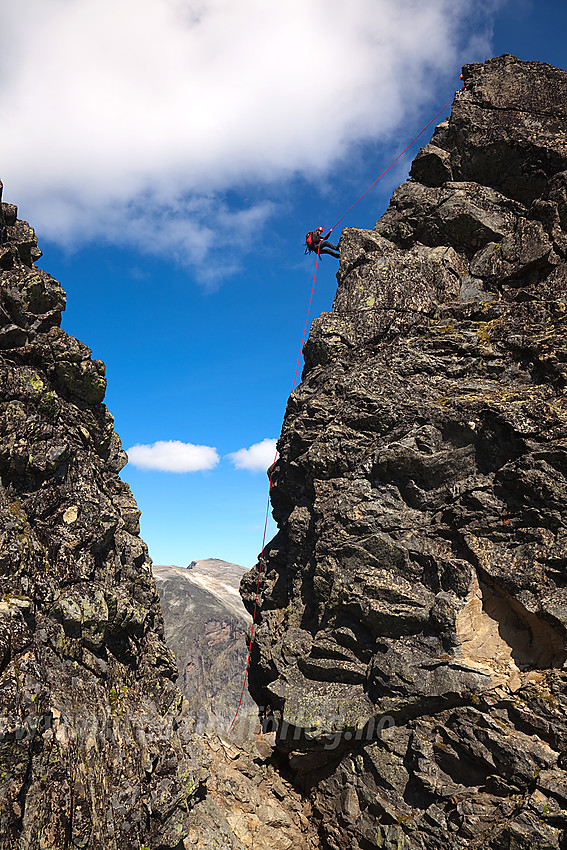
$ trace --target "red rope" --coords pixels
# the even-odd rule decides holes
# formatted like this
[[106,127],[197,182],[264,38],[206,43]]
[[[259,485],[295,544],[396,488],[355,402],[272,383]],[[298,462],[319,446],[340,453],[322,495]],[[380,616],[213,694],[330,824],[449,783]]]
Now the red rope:
[[388,166],[370,186],[366,190],[333,226],[331,231],[337,226],[381,179],[388,171],[407,151],[431,124],[436,120],[452,101],[454,97],[452,97],[412,140],[404,149]]
[[[269,480],[269,487],[261,553],[259,558],[258,575],[249,645],[243,686],[237,708],[229,729],[231,731],[238,716],[246,688],[251,656],[253,638],[256,620],[256,616],[264,557],[265,540],[267,531],[274,466],[277,459],[277,450],[272,465]],[[442,108],[423,128],[402,151],[332,227],[331,231],[338,225],[380,180],[448,106],[453,101],[452,97]],[[292,392],[295,388],[306,334],[314,291],[320,254],[320,244],[319,242],[311,291],[301,343],[293,381]]]
[[303,348],[309,317],[314,291],[320,253],[321,242],[319,243],[317,251],[315,267],[310,297],[307,312],[299,353],[294,376],[291,393],[295,389]]
[[[238,716],[244,695],[246,687],[250,663],[253,638],[256,620],[256,616],[264,557],[264,551],[269,513],[274,466],[278,456],[277,450],[276,450],[269,477],[269,486],[261,552],[260,555],[258,569],[258,575],[252,621],[251,631],[243,685],[237,708],[229,729],[231,731]],[[311,291],[304,328],[295,371],[291,393],[295,389],[308,323],[315,285],[320,254],[320,243],[317,252],[316,260]]]
[[263,564],[264,549],[268,523],[270,502],[272,481],[273,467],[277,458],[277,451],[269,478],[269,487],[264,528],[262,546],[259,562],[258,575],[253,614],[249,645],[243,685],[238,704],[235,714],[229,728],[230,733],[238,716],[244,695],[246,687],[250,663],[251,654],[254,631],[256,620],[256,615]]

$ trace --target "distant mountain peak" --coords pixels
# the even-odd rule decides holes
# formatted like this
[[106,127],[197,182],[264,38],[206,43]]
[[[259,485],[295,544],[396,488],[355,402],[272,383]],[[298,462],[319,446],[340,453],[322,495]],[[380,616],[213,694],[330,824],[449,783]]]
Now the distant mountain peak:
[[247,624],[251,619],[242,602],[240,595],[240,582],[247,569],[233,563],[213,558],[196,561],[191,561],[187,568],[169,565],[153,565],[153,571],[154,577],[158,582],[170,579],[182,579],[210,593],[234,615]]

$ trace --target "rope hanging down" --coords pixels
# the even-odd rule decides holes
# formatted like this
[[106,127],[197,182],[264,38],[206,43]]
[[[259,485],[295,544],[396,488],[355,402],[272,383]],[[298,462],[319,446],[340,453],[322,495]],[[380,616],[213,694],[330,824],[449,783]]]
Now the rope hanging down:
[[[243,685],[238,705],[233,719],[228,730],[231,731],[238,716],[244,695],[246,687],[251,655],[252,644],[256,620],[256,614],[259,594],[260,582],[263,567],[264,553],[271,497],[272,479],[275,464],[278,455],[277,449],[271,466],[265,520],[263,534],[262,547],[259,560],[258,571],[258,575],[252,621],[248,652]],[[303,333],[296,366],[291,393],[295,389],[305,338],[314,291],[318,264],[320,255],[318,247],[311,291]]]
[[[245,692],[249,670],[259,594],[260,583],[263,567],[265,546],[269,513],[274,465],[277,459],[277,451],[271,467],[262,545],[258,567],[258,575],[250,636],[244,680],[240,697],[237,708],[229,729],[231,731],[237,719]],[[338,225],[386,174],[389,170],[407,151],[425,131],[453,101],[453,96],[421,130],[365,191],[337,221],[332,227],[331,231]],[[308,308],[291,392],[295,389],[309,318],[314,291],[320,254],[320,245],[317,251],[316,260]]]

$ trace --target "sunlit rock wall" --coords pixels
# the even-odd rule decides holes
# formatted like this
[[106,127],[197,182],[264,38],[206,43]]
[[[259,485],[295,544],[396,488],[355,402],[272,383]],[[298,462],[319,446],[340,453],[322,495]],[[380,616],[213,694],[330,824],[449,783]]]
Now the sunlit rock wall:
[[164,642],[162,617],[146,547],[139,537],[139,511],[127,485],[117,475],[127,460],[103,400],[106,385],[104,364],[91,358],[91,350],[59,328],[66,297],[59,283],[34,264],[41,256],[32,227],[18,219],[15,205],[2,203],[0,221],[0,847],[4,850],[55,850],[69,848],[176,848],[188,833],[189,808],[204,786],[207,771],[199,756],[183,746],[177,724],[182,699],[174,684],[175,660]]
[[[279,721],[279,756],[311,798],[329,848],[550,848],[564,847],[567,803],[566,645],[567,603],[567,72],[507,56],[464,68],[464,90],[455,96],[452,113],[414,160],[410,179],[394,192],[390,206],[372,231],[345,228],[340,241],[341,262],[333,311],[315,320],[306,346],[303,381],[289,398],[272,485],[272,505],[280,531],[267,547],[250,675],[251,691],[259,704],[271,703]],[[255,570],[242,584],[244,600],[252,611],[256,582]]]

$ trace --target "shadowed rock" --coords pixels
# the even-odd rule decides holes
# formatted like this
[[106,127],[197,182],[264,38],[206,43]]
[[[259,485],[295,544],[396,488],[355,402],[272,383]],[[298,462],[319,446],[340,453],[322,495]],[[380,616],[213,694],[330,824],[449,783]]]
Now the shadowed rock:
[[72,847],[93,850],[179,849],[196,834],[204,847],[242,848],[216,803],[205,795],[211,755],[194,740],[190,720],[182,713],[182,695],[175,685],[176,662],[165,642],[162,616],[146,547],[138,535],[140,513],[128,486],[117,475],[127,460],[103,400],[106,384],[104,364],[92,358],[89,348],[59,328],[66,297],[59,283],[33,263],[41,256],[32,227],[18,220],[16,206],[2,203],[0,219],[0,849],[59,850]]
[[[473,848],[563,848],[566,828],[567,660],[567,408],[564,401],[567,378],[567,72],[505,56],[464,68],[465,89],[456,95],[451,116],[439,126],[372,232],[347,227],[340,238],[341,262],[333,311],[314,320],[307,344],[302,384],[289,397],[272,484],[272,506],[280,531],[267,547],[249,684],[258,703],[272,702],[279,720],[279,746],[320,816],[323,838],[333,850]],[[257,575],[255,569],[242,580],[243,599],[252,611]]]

